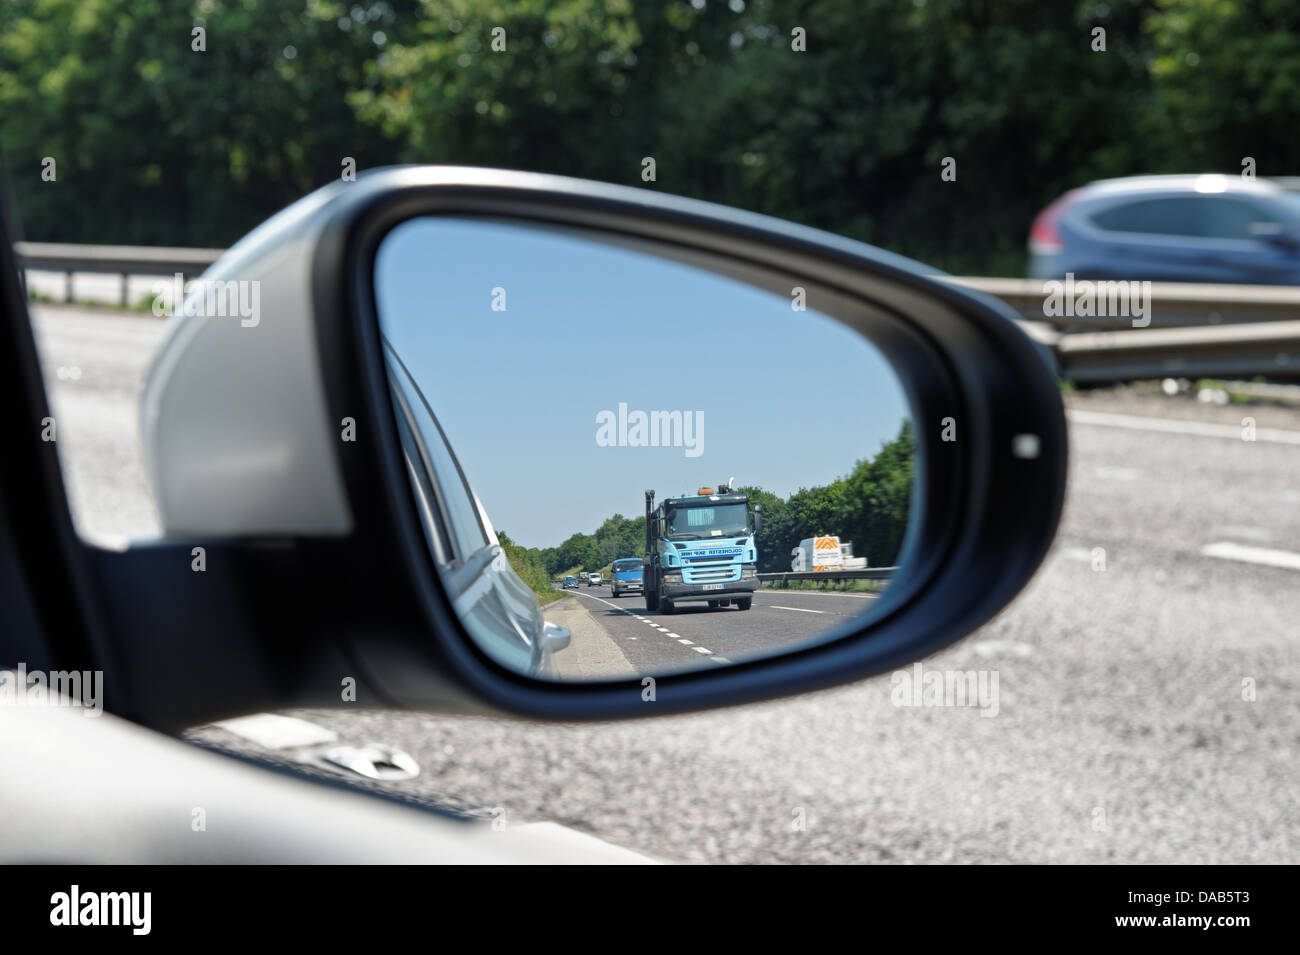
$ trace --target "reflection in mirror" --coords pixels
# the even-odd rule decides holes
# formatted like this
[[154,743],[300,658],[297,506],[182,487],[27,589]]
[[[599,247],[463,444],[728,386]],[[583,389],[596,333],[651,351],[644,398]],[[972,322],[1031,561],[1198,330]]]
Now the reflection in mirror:
[[898,376],[862,334],[805,306],[805,291],[784,280],[767,282],[775,292],[681,260],[681,254],[516,223],[433,217],[407,221],[388,234],[376,255],[375,292],[406,466],[432,558],[467,630],[486,654],[516,672],[549,680],[592,681],[635,678],[712,667],[782,653],[849,632],[877,607],[904,544],[914,479],[913,427]]

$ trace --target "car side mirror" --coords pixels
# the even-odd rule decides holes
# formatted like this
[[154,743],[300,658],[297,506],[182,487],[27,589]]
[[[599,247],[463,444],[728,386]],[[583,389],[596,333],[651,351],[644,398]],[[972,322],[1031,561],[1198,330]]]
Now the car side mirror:
[[[143,442],[170,554],[208,546],[206,581],[180,583],[170,599],[194,607],[221,600],[220,615],[187,612],[186,665],[222,658],[238,640],[242,664],[256,673],[236,709],[337,703],[339,680],[359,678],[366,700],[445,712],[507,711],[545,719],[607,718],[696,709],[811,690],[871,675],[938,651],[994,616],[1028,582],[1053,539],[1065,489],[1067,440],[1057,374],[1002,303],[943,281],[918,264],[867,245],[775,219],[640,189],[526,173],[448,167],[381,169],[311,194],[239,241],[203,278],[208,283],[258,283],[262,311],[252,324],[188,309],[169,332],[145,386]],[[659,558],[646,563],[643,598],[557,591],[550,582],[591,557],[563,548],[565,530],[590,535],[608,513],[619,542],[613,558],[647,557],[640,494],[648,486],[683,517]],[[815,574],[837,587],[871,586],[873,597],[841,617],[791,612],[766,589],[788,573],[790,550],[809,538]],[[695,483],[720,472],[739,476],[729,494],[765,494],[752,519],[776,544],[739,543],[734,501],[708,502]],[[619,648],[647,616],[678,612],[674,643],[626,654]],[[191,698],[150,703],[160,722],[181,705],[192,716],[232,704]],[[612,341],[574,346],[563,330],[577,317]],[[869,559],[868,570],[846,568],[835,534]],[[294,594],[294,652],[285,647],[284,594]],[[806,639],[780,640],[786,615],[805,618]],[[162,618],[141,646],[163,647]],[[115,609],[124,630],[135,620],[126,604]],[[681,636],[688,625],[718,645]]]

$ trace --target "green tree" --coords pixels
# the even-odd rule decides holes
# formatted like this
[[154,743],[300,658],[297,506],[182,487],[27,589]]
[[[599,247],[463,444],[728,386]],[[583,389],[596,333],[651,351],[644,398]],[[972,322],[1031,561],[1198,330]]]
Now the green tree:
[[1153,108],[1143,116],[1145,134],[1159,143],[1171,171],[1219,171],[1241,173],[1243,157],[1254,158],[1259,175],[1293,175],[1300,171],[1300,143],[1294,134],[1294,119],[1300,111],[1300,7],[1292,0],[1162,0],[1144,24],[1155,51],[1150,66],[1155,92]]
[[[417,6],[408,0],[351,6],[327,0],[201,0],[191,5],[164,0],[6,0],[0,43],[0,112],[8,173],[30,236],[50,240],[213,246],[228,245],[271,214],[319,185],[339,179],[347,156],[360,168],[388,161],[394,148],[356,116],[346,97],[367,85],[372,65]],[[40,180],[42,158],[57,161],[57,182]],[[195,27],[204,29],[204,50],[196,50]]]

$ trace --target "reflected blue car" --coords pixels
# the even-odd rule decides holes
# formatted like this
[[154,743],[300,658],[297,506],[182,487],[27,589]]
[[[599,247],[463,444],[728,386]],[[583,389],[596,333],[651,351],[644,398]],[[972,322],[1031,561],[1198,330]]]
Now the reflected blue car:
[[643,563],[641,558],[627,558],[618,560],[613,563],[611,586],[613,596],[617,597],[627,593],[642,594],[643,576]]

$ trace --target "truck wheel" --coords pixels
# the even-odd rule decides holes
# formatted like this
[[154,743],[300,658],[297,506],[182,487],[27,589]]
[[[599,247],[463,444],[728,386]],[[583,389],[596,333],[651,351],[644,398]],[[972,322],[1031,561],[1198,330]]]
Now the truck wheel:
[[720,602],[716,600],[708,600],[708,607],[711,609],[716,609],[720,606]]
[[672,601],[666,599],[661,601],[660,602],[660,612],[666,615],[671,615],[675,613],[675,607]]
[[752,597],[737,599],[735,602],[740,611],[746,611],[750,609],[752,604]]

